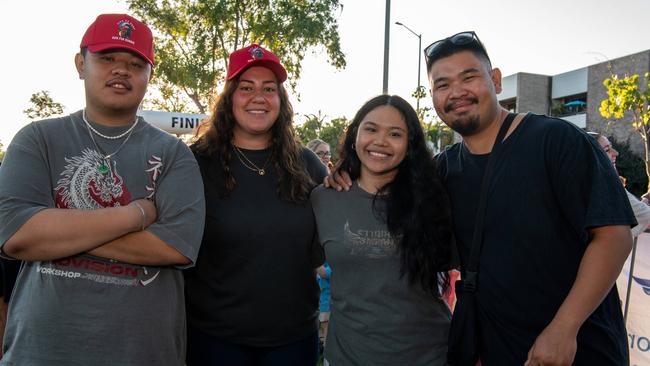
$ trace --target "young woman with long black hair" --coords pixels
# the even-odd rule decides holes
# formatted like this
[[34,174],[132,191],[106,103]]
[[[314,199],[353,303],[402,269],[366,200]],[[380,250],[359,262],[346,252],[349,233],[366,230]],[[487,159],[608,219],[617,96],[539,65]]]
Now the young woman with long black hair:
[[350,191],[340,192],[320,186],[310,194],[316,218],[318,234],[333,272],[331,279],[331,315],[325,357],[333,365],[446,365],[447,338],[451,314],[441,295],[449,289],[449,278],[446,271],[453,267],[455,254],[451,224],[450,204],[442,184],[436,173],[435,163],[427,149],[422,129],[415,111],[406,101],[398,96],[381,95],[370,100],[361,107],[348,129],[340,148],[340,170],[349,173],[353,183]]

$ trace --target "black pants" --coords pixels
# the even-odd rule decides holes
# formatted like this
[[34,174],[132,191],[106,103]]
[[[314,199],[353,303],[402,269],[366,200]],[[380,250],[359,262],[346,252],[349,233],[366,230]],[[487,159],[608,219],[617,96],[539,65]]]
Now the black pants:
[[230,343],[213,337],[190,327],[187,336],[187,353],[186,362],[187,366],[315,366],[318,358],[318,333],[316,332],[301,340],[285,345],[273,347],[255,347]]

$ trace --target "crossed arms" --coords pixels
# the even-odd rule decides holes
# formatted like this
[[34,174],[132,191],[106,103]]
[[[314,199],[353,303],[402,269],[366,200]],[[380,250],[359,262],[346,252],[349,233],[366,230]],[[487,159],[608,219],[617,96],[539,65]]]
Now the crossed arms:
[[[76,142],[62,141],[52,131],[68,126],[69,119],[57,119],[27,125],[14,138],[7,151],[0,173],[0,218],[4,225],[0,229],[0,245],[3,253],[14,258],[30,261],[43,261],[57,259],[85,253],[100,257],[138,265],[158,266],[191,264],[197,254],[202,234],[205,209],[201,176],[196,162],[190,150],[182,142],[169,140],[162,150],[157,152],[164,160],[166,168],[156,181],[154,201],[137,199],[124,206],[94,209],[55,208],[53,192],[58,170],[64,169],[59,160],[65,157],[67,165],[73,161],[65,155],[64,145]],[[177,192],[180,183],[194,188],[182,193]]]
[[136,200],[145,213],[144,218],[140,209],[132,202],[129,206],[105,208],[94,210],[62,209],[50,208],[39,211],[23,224],[18,231],[7,240],[2,249],[5,254],[18,259],[32,261],[52,260],[75,255],[85,252],[96,256],[128,263],[153,266],[164,265],[187,265],[192,261],[150,232],[141,229],[156,221],[156,209],[152,202],[145,200]]

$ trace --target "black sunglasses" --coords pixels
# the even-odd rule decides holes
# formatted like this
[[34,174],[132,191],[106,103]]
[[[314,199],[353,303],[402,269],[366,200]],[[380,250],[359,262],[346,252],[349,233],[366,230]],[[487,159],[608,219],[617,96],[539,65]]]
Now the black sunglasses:
[[431,60],[444,44],[448,42],[456,46],[462,46],[471,44],[475,44],[488,59],[487,53],[483,45],[474,31],[464,31],[466,32],[461,32],[446,38],[436,41],[432,43],[424,49],[425,60],[428,67],[430,68],[431,64]]

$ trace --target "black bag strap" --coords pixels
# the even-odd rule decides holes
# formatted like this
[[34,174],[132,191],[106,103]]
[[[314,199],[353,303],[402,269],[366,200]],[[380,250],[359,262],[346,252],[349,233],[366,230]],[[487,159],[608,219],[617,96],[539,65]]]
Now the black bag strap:
[[467,267],[463,272],[463,283],[466,291],[475,291],[477,287],[479,259],[483,240],[484,226],[484,222],[487,200],[488,187],[492,169],[498,157],[505,135],[517,114],[513,113],[509,113],[504,120],[496,138],[486,166],[481,185],[481,191],[475,224],[470,255]]

